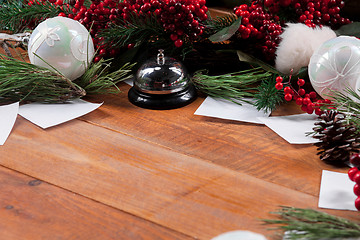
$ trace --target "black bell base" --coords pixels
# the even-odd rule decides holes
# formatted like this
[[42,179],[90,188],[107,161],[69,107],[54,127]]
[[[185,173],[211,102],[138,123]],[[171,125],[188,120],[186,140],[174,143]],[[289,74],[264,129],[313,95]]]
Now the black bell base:
[[128,91],[128,97],[131,103],[137,106],[148,109],[159,110],[163,110],[179,108],[184,106],[192,102],[196,99],[197,95],[195,87],[193,85],[189,85],[189,87],[180,92],[168,94],[150,94],[144,93],[139,91],[133,87]]

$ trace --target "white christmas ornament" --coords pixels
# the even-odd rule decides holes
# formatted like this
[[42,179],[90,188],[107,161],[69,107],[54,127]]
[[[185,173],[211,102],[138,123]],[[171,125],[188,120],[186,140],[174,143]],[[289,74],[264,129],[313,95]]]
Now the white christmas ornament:
[[329,98],[329,95],[332,95],[332,91],[338,91],[348,95],[345,89],[350,88],[356,91],[360,96],[360,40],[354,37],[341,36],[325,42],[316,50],[310,60],[308,71],[311,83],[316,92],[323,98]]
[[29,41],[28,50],[29,59],[32,64],[45,67],[50,69],[54,67],[65,76],[71,80],[73,80],[83,75],[94,55],[95,51],[92,39],[89,33],[85,27],[77,21],[64,17],[55,17],[46,20],[39,24],[32,33]]

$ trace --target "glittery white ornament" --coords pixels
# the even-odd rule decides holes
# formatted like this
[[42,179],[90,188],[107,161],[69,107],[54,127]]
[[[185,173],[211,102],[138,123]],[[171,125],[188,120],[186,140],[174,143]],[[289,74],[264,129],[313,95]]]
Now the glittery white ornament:
[[94,47],[92,39],[89,33],[85,27],[77,21],[64,17],[55,17],[46,20],[39,24],[32,33],[29,41],[28,50],[29,58],[31,63],[36,65],[45,67],[51,69],[50,65],[56,69],[71,80],[73,80],[83,75],[94,55]]
[[338,91],[348,95],[345,89],[350,88],[356,91],[360,95],[359,89],[360,87],[360,40],[354,37],[342,36],[327,41],[318,48],[311,57],[308,70],[311,83],[316,92],[323,98],[331,98],[332,91]]

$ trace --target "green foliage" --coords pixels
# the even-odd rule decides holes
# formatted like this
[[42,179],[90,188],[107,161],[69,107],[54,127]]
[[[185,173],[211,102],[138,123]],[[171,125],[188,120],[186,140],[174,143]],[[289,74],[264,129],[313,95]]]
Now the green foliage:
[[272,76],[271,74],[262,70],[261,68],[255,68],[229,74],[222,75],[216,76],[211,76],[207,75],[205,71],[199,71],[194,74],[192,81],[196,87],[198,89],[203,92],[212,97],[225,99],[234,102],[238,104],[242,101],[247,102],[249,101],[245,98],[250,98],[254,97],[256,89],[256,84]]
[[114,71],[111,68],[110,60],[105,61],[104,59],[100,61],[92,64],[89,68],[83,75],[83,76],[76,80],[74,82],[84,89],[88,95],[94,94],[98,94],[115,93],[120,91],[116,85],[120,82],[131,78],[131,70],[134,64],[129,64],[127,63],[118,69]]
[[348,24],[344,25],[337,30],[335,31],[337,35],[337,36],[344,35],[350,36],[354,36],[359,38],[360,36],[360,22],[355,22]]
[[26,5],[19,1],[5,1],[6,3],[2,4],[0,8],[0,28],[3,30],[8,30],[16,33],[24,31],[29,24],[35,26],[39,23],[47,18],[54,17],[58,15],[59,13],[64,11],[59,6],[50,3],[46,1],[44,4],[34,4],[30,6]]
[[229,15],[222,17],[217,17],[217,18],[206,21],[205,26],[206,26],[204,35],[210,37],[208,37],[210,41],[214,42],[218,42],[225,41],[231,38],[236,32],[241,24],[241,16],[239,19],[236,15],[230,14]]
[[344,239],[354,237],[360,237],[360,226],[358,223],[352,222],[346,219],[334,216],[321,212],[310,209],[306,209],[287,207],[283,207],[280,211],[273,213],[280,216],[281,220],[263,220],[267,224],[274,224],[281,225],[276,228],[288,231],[287,240],[297,239],[318,240],[321,239],[335,239],[333,238]]
[[346,116],[349,122],[354,124],[358,131],[356,132],[360,133],[360,96],[357,92],[352,89],[349,88],[345,90],[346,94],[339,92],[333,92],[331,98],[333,98],[333,103],[336,108],[341,112],[346,113]]
[[17,101],[23,102],[28,101],[32,102],[36,101],[45,102],[63,102],[84,96],[86,94],[83,89],[62,75],[55,71],[40,67],[24,62],[13,59],[8,59],[1,55],[0,62],[0,103],[18,102]]
[[132,65],[126,64],[122,67],[114,71],[110,71],[110,63],[103,61],[92,64],[87,70],[81,78],[71,81],[58,72],[56,69],[52,70],[14,59],[9,59],[1,55],[0,62],[0,103],[23,102],[45,102],[49,103],[64,102],[91,94],[99,94],[114,93],[119,91],[116,85],[119,82],[130,78]]
[[110,24],[109,28],[103,30],[99,32],[99,36],[104,38],[104,43],[109,46],[116,48],[124,47],[129,44],[133,44],[140,45],[144,43],[158,40],[159,37],[164,37],[165,34],[163,28],[159,22],[155,15],[147,16],[149,15],[141,17],[139,16],[132,16],[130,21],[121,20],[117,20],[117,23]]
[[255,101],[254,106],[256,106],[257,110],[262,110],[266,112],[270,112],[276,109],[276,107],[280,105],[284,100],[284,96],[283,91],[279,91],[275,88],[276,80],[276,75],[274,75],[270,78],[266,78],[268,79],[263,80],[257,89],[257,92],[254,97]]

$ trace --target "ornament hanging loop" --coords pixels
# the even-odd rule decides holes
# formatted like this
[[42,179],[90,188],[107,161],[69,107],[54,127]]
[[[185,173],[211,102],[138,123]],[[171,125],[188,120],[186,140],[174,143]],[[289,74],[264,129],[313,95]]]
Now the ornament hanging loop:
[[157,63],[160,65],[164,65],[165,63],[165,61],[164,50],[162,49],[157,50],[159,51],[158,55],[157,56]]

